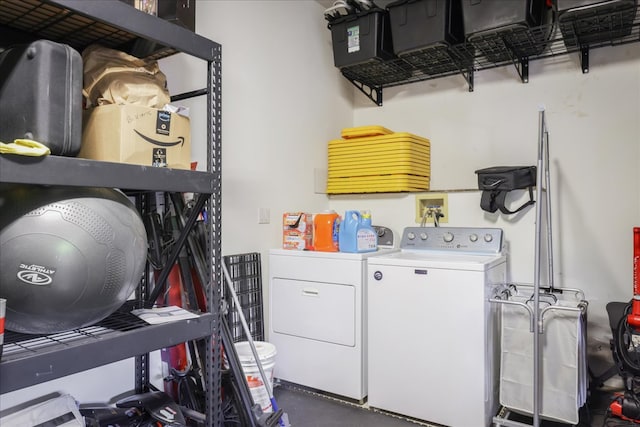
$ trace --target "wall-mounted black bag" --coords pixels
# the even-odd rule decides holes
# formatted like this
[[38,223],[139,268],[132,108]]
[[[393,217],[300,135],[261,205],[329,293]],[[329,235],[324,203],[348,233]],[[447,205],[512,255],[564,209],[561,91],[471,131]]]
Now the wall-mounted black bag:
[[[513,214],[518,212],[526,207],[535,203],[533,199],[533,188],[536,184],[536,166],[498,166],[476,170],[475,172],[478,176],[478,188],[483,191],[481,201],[481,208],[486,211],[493,213],[499,209],[503,214]],[[517,189],[524,189],[528,187],[530,200],[514,211],[509,210],[505,206],[505,199],[508,192]]]

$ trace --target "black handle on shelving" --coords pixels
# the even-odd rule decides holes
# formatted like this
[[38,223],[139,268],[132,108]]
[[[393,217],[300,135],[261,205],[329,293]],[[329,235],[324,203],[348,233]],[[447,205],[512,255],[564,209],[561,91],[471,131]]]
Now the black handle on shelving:
[[200,194],[197,199],[192,211],[189,216],[185,225],[183,231],[177,241],[176,241],[163,269],[153,290],[144,304],[145,308],[151,308],[154,304],[160,294],[165,289],[166,283],[172,267],[175,263],[186,241],[190,231],[193,227],[205,203],[210,196],[210,194]]

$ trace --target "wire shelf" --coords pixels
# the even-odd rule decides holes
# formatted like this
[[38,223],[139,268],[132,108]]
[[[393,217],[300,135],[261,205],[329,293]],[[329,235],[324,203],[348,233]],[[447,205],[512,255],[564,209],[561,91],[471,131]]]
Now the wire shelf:
[[106,335],[129,331],[147,326],[148,324],[136,316],[120,309],[105,319],[93,325],[68,331],[51,334],[29,334],[10,331],[5,331],[5,339],[2,356],[3,361],[22,357],[26,354],[55,349],[57,347],[67,347],[82,341],[100,339],[105,337]]
[[129,312],[134,308],[133,302],[127,302],[121,308],[105,319],[93,325],[64,332],[49,334],[26,334],[6,330],[0,367],[0,394],[120,360],[177,344],[181,342],[204,337],[212,334],[213,318],[212,313],[200,313],[198,318],[171,322],[162,324],[149,324]]
[[385,87],[390,87],[459,74],[465,76],[472,89],[473,83],[467,75],[477,71],[514,64],[519,66],[524,61],[534,60],[569,54],[573,52],[582,52],[586,49],[640,42],[640,5],[623,8],[591,8],[575,12],[560,14],[560,18],[549,24],[537,27],[529,27],[522,25],[515,25],[471,35],[465,43],[450,45],[443,42],[427,46],[386,61],[375,60],[362,64],[351,65],[341,68],[342,74],[356,85],[366,94],[381,105],[381,97],[377,101],[360,86],[378,91]]
[[[38,0],[3,0],[0,10],[0,34],[11,29],[13,35],[18,34],[28,35],[29,39],[47,39],[69,45],[80,52],[89,45],[96,43],[111,48],[128,51],[135,49],[134,44],[138,41],[138,37],[134,34],[84,16],[73,11],[57,5]],[[149,59],[160,59],[177,53],[175,49],[162,46],[154,46],[153,52],[146,51],[144,56]],[[131,13],[138,12],[132,9]],[[0,48],[3,44],[0,40]]]

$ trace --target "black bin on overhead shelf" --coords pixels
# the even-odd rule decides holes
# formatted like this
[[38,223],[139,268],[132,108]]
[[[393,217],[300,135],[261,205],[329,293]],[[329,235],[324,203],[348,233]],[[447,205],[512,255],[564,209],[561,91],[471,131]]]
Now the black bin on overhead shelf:
[[398,0],[388,5],[393,45],[394,52],[404,60],[427,74],[438,74],[469,67],[472,63],[474,57],[465,58],[450,49],[450,47],[464,42],[465,33],[463,24],[462,5],[461,0]]
[[379,86],[404,80],[411,76],[411,72],[406,65],[397,60],[393,50],[392,35],[390,29],[389,16],[387,11],[379,8],[374,8],[331,19],[329,25],[332,37],[334,65],[339,68],[346,77],[373,86]]
[[637,9],[637,0],[555,0],[559,26],[563,37],[564,42],[567,48],[596,44],[622,38],[631,34]]
[[400,0],[389,4],[387,8],[389,12],[392,38],[394,52],[399,55],[412,51],[439,44],[452,45],[464,42],[464,32],[461,0]]
[[464,24],[467,41],[480,51],[491,62],[499,62],[537,55],[545,49],[547,41],[551,33],[550,21],[551,11],[544,0],[463,0],[463,8]]
[[381,9],[373,9],[342,16],[331,21],[329,27],[331,31],[334,57],[334,65],[339,68],[374,61],[388,60],[394,57],[388,13]]

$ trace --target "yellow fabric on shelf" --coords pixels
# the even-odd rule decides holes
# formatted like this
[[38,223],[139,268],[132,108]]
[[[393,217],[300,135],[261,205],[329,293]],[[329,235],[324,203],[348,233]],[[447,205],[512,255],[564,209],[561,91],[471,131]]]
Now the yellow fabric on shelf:
[[27,139],[15,139],[13,143],[4,143],[0,142],[0,154],[13,154],[36,157],[50,155],[50,149],[42,143]]

